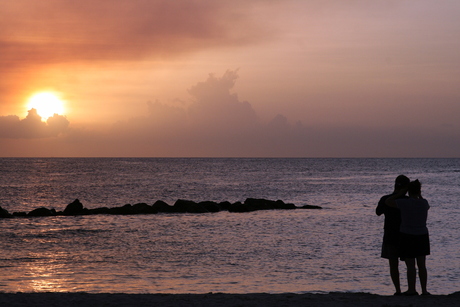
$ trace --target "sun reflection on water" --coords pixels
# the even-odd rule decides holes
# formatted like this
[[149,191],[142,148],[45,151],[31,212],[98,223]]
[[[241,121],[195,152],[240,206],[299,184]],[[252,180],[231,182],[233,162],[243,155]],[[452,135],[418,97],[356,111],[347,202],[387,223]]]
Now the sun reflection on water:
[[35,259],[39,259],[41,260],[28,263],[25,267],[26,273],[25,271],[24,287],[23,291],[32,292],[59,292],[70,291],[65,285],[71,281],[64,276],[69,276],[69,272],[62,273],[66,271],[64,264],[60,264],[57,259],[59,256],[54,254],[48,253],[45,255],[36,253],[38,254],[31,254],[29,258]]

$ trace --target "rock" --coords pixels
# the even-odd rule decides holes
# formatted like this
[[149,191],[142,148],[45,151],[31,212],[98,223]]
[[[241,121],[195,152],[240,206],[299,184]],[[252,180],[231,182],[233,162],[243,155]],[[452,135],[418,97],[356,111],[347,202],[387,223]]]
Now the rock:
[[314,205],[305,205],[301,207],[298,208],[301,209],[322,209],[322,207]]
[[13,212],[13,216],[18,217],[26,217],[27,215],[27,213],[25,212]]
[[179,213],[186,213],[188,208],[192,206],[196,203],[195,202],[186,200],[179,199],[174,203],[173,207],[173,211]]
[[221,202],[220,201],[219,206],[221,209],[222,210],[228,210],[228,209],[231,205],[232,204],[228,201],[223,201],[225,202]]
[[250,212],[249,207],[244,204],[240,202],[237,202],[232,204],[228,207],[228,211],[231,212]]
[[221,211],[221,208],[217,202],[209,201],[202,201],[204,202],[199,202],[198,205],[203,206],[207,211],[208,212],[217,212]]
[[9,218],[13,216],[5,209],[3,209],[0,205],[0,218]]
[[154,214],[159,212],[156,210],[151,206],[145,203],[138,203],[134,205],[133,205],[131,209],[131,213],[134,214]]
[[89,210],[88,214],[94,215],[101,214],[110,214],[110,209],[107,207],[98,207],[100,208],[90,209]]
[[247,198],[244,203],[244,205],[248,206],[249,211],[264,210],[270,210],[275,209],[275,201],[263,199],[261,199]]
[[297,208],[294,204],[290,203],[285,203],[281,200],[277,200],[275,203],[275,209],[289,210],[293,209],[297,209]]
[[244,205],[249,206],[247,207],[251,210],[249,211],[262,210],[267,210],[274,209],[274,201],[269,201],[265,199],[260,199],[248,198],[244,201]]
[[131,214],[132,210],[131,212],[132,207],[130,204],[126,204],[125,206],[119,207],[109,208],[109,214],[120,215],[126,215]]
[[84,208],[82,204],[79,200],[80,199],[75,199],[73,202],[67,205],[63,213],[65,215],[80,215],[84,213]]
[[164,212],[169,213],[174,211],[173,207],[169,205],[165,202],[161,200],[157,200],[152,206],[152,209],[158,212]]
[[56,214],[56,213],[55,209],[48,209],[44,207],[40,207],[40,208],[35,209],[28,213],[27,216],[36,217],[51,216],[55,216]]
[[178,199],[175,203],[173,207],[174,207],[174,212],[185,213],[204,213],[209,212],[205,207],[193,201]]
[[291,209],[296,209],[297,207],[293,204],[287,204],[280,200],[275,201],[266,199],[247,198],[243,204],[239,202],[231,205],[228,209],[231,212],[250,212],[260,210],[265,210],[284,209],[282,210]]
[[291,203],[286,203],[285,206],[285,208],[281,208],[281,209],[285,209],[289,210],[294,209],[298,209],[298,208],[295,204]]

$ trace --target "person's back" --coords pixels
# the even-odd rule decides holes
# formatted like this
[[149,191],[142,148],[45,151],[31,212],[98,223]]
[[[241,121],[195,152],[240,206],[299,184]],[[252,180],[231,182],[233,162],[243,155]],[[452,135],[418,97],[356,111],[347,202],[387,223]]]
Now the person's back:
[[[382,197],[380,200],[376,209],[376,214],[379,216],[383,214],[384,216],[384,227],[383,244],[386,245],[382,247],[382,258],[390,259],[391,258],[396,258],[398,257],[396,249],[397,249],[399,235],[401,222],[401,214],[399,209],[390,207],[385,205],[385,200],[394,194],[390,194]],[[389,248],[389,246],[393,246],[395,248]]]
[[[396,290],[395,296],[396,295],[401,293],[399,278],[399,271],[398,267],[399,257],[399,242],[401,218],[400,210],[396,208],[390,207],[385,204],[386,200],[397,193],[410,182],[409,178],[403,175],[399,175],[395,181],[394,192],[391,194],[383,196],[378,203],[376,209],[376,213],[379,217],[382,213],[385,217],[384,222],[384,232],[381,253],[381,257],[389,260],[390,274],[392,280]],[[403,194],[400,198],[407,198]]]
[[398,230],[399,232],[399,228],[401,223],[401,217],[399,209],[390,207],[385,205],[385,200],[393,194],[387,194],[389,195],[382,196],[378,204],[376,209],[376,213],[379,217],[383,214],[385,218],[384,221],[384,229],[389,230]]
[[409,199],[398,199],[407,192],[403,190],[386,199],[385,203],[389,206],[401,209],[401,227],[399,249],[401,257],[405,260],[407,268],[408,290],[403,294],[408,295],[418,295],[416,288],[416,277],[417,273],[416,264],[418,268],[418,273],[422,290],[422,295],[427,295],[431,294],[427,290],[427,279],[426,256],[430,254],[430,246],[429,233],[426,225],[427,215],[429,208],[428,202],[421,195],[421,183],[417,180],[409,183],[407,190],[409,193]]
[[408,198],[406,199],[398,199],[397,201],[398,207],[401,212],[401,223],[400,232],[415,235],[422,235],[428,233],[428,229],[426,225],[429,207],[427,200],[423,199]]

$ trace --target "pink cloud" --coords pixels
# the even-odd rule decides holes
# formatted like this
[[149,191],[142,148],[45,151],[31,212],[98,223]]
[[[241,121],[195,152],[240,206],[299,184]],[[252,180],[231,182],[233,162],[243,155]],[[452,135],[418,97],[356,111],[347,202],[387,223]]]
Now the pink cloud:
[[[213,47],[245,44],[262,39],[266,36],[266,32],[252,23],[247,13],[251,6],[243,1],[147,1],[143,0],[121,1],[43,1],[17,0],[15,4],[2,4],[4,13],[0,23],[0,50],[3,56],[0,65],[54,63],[74,61],[136,60],[143,57],[167,57]],[[245,32],[234,30],[244,28]]]

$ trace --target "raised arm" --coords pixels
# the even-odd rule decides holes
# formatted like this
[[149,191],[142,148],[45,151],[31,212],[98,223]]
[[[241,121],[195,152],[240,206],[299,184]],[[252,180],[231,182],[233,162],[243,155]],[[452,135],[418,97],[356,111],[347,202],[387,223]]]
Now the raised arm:
[[392,207],[397,207],[396,200],[397,199],[403,197],[406,193],[407,191],[408,190],[403,188],[396,193],[387,198],[385,202],[386,205]]

